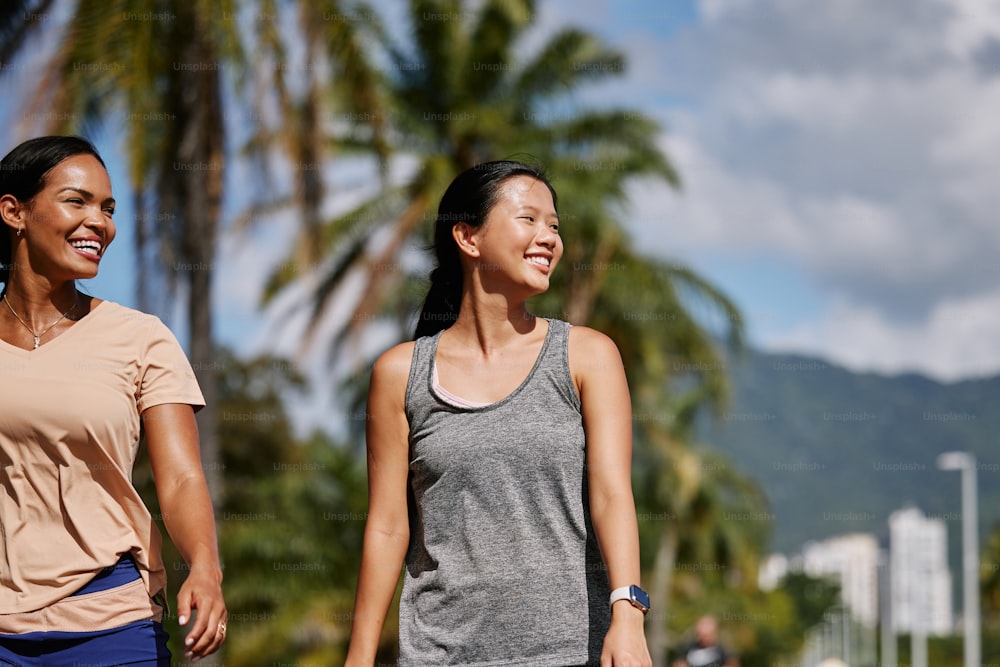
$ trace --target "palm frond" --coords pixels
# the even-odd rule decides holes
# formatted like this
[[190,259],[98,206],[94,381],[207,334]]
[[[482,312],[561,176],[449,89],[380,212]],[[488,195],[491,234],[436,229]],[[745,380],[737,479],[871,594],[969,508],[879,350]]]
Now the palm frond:
[[531,23],[535,9],[535,3],[531,0],[490,0],[483,5],[471,31],[468,60],[472,67],[466,69],[463,84],[464,91],[473,98],[490,99],[498,88],[498,83],[508,77],[506,72],[516,65],[510,57],[519,37]]
[[9,0],[0,5],[0,63],[7,64],[35,32],[39,30],[43,23],[43,19],[49,15],[53,4],[53,0]]
[[625,66],[624,55],[604,45],[596,36],[575,28],[567,28],[554,35],[533,59],[520,68],[519,74],[512,83],[510,93],[525,108],[533,108],[560,95],[584,82],[622,74]]

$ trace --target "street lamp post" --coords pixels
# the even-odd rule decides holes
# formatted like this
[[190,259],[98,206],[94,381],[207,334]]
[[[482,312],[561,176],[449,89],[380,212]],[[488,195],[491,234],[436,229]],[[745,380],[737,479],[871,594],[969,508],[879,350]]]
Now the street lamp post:
[[961,472],[962,506],[962,514],[963,593],[964,663],[965,667],[981,667],[981,648],[979,578],[978,517],[976,465],[975,456],[968,452],[945,452],[938,457],[937,464],[941,470],[957,470]]

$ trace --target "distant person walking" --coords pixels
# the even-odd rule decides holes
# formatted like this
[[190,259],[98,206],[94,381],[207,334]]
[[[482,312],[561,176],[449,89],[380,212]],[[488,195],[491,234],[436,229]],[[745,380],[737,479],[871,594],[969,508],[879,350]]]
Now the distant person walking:
[[639,587],[638,531],[630,480],[632,419],[628,388],[618,349],[608,337],[590,329],[532,315],[524,302],[545,290],[563,252],[554,191],[539,171],[518,162],[500,161],[481,164],[459,174],[442,196],[435,228],[436,266],[414,341],[391,348],[373,366],[367,412],[367,439],[370,501],[347,665],[371,667],[401,566],[405,565],[399,620],[399,662],[400,666],[477,665],[496,667],[595,665],[621,667],[651,665],[642,626],[649,599]]
[[678,655],[673,663],[673,667],[739,667],[739,663],[736,657],[732,655],[718,642],[718,625],[715,617],[707,615],[698,619],[694,627],[695,636],[693,640],[679,650]]

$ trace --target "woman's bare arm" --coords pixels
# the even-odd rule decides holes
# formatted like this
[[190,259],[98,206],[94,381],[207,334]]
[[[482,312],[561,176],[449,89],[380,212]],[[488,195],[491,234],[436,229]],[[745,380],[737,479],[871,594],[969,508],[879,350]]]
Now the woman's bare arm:
[[165,527],[188,567],[188,575],[178,593],[177,606],[180,625],[187,625],[196,609],[196,617],[185,638],[185,655],[197,658],[204,657],[217,650],[225,639],[224,624],[228,618],[221,588],[222,576],[213,508],[201,461],[198,431],[193,408],[185,404],[164,404],[148,408],[142,414],[148,450]]
[[[570,365],[580,394],[586,438],[590,510],[595,531],[612,589],[640,583],[638,530],[631,484],[632,418],[629,391],[620,355],[613,341],[602,333],[583,327],[573,327],[570,331]],[[651,661],[644,635],[643,614],[626,600],[613,605],[611,626],[605,639],[601,662],[602,667],[649,666]]]
[[373,367],[368,399],[366,433],[369,497],[369,505],[353,617],[351,637],[346,663],[348,667],[371,666],[374,662],[383,625],[397,585],[409,540],[409,527],[407,506],[408,448],[409,427],[404,410],[405,391],[411,363],[413,343],[405,343],[389,350],[378,359]]

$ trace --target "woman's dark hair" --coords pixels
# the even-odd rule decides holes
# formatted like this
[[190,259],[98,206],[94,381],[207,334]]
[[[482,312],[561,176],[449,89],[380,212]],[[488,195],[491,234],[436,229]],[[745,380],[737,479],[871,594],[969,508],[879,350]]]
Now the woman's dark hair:
[[551,192],[554,206],[557,200],[556,193],[549,181],[538,168],[517,161],[502,160],[482,163],[472,167],[459,174],[447,188],[440,202],[434,229],[433,250],[437,264],[430,274],[431,284],[416,325],[415,338],[432,335],[447,328],[457,320],[463,289],[463,275],[458,248],[452,234],[453,225],[463,222],[476,229],[483,225],[490,211],[498,201],[503,183],[516,176],[528,176],[545,184]]
[[[23,203],[27,203],[45,187],[45,177],[51,169],[66,159],[76,155],[87,154],[96,158],[102,165],[107,167],[95,148],[88,140],[75,136],[44,136],[25,141],[9,152],[0,162],[0,196],[10,194]],[[12,245],[9,230],[0,229],[0,282],[6,284],[9,279],[10,265],[12,261]]]

